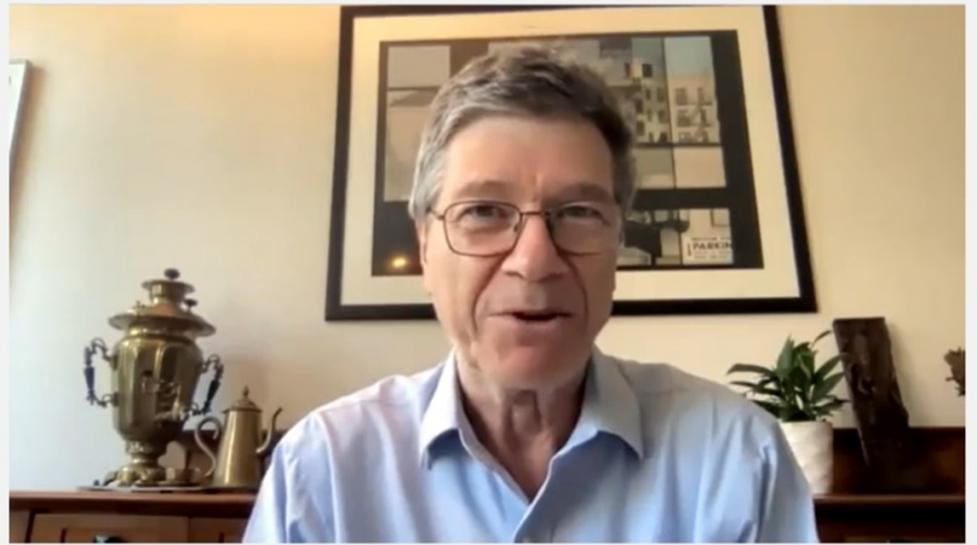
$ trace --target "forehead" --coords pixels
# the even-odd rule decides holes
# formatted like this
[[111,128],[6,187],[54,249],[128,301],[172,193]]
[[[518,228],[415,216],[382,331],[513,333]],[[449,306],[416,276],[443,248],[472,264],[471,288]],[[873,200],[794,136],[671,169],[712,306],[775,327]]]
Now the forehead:
[[582,119],[556,119],[515,116],[493,116],[477,120],[456,133],[446,149],[440,201],[449,202],[465,198],[491,198],[515,201],[533,200],[542,201],[558,199],[613,200],[613,161],[610,150],[599,130],[591,123]]

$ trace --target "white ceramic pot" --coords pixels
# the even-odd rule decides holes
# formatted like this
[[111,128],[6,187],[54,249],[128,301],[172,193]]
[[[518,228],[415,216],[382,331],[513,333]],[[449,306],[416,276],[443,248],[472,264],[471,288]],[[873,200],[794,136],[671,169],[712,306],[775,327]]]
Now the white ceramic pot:
[[831,423],[819,421],[810,421],[806,422],[780,422],[781,427],[798,463],[807,479],[813,494],[827,494],[831,490],[833,471],[833,432]]

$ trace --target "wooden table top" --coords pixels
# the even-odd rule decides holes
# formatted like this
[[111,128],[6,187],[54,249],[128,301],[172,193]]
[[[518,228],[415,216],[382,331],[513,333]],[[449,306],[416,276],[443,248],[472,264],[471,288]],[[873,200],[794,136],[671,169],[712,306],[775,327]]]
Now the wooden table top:
[[43,491],[10,491],[10,510],[27,509],[49,511],[115,511],[131,513],[160,514],[185,514],[191,512],[205,516],[249,516],[256,495],[249,493],[197,492],[101,491]]

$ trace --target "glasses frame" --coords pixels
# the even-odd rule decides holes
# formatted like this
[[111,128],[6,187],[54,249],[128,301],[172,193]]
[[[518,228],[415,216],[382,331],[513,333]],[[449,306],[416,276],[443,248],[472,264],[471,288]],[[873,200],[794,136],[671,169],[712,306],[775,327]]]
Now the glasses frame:
[[[553,214],[560,209],[579,204],[596,204],[598,201],[572,201],[538,210],[523,210],[508,202],[490,200],[472,199],[452,203],[439,212],[432,208],[428,208],[428,214],[441,222],[445,239],[450,250],[457,255],[472,257],[497,257],[511,253],[518,243],[528,217],[537,216],[543,219],[551,242],[560,254],[575,256],[585,256],[600,255],[604,251],[586,252],[581,252],[564,249],[557,241],[554,235],[554,225],[552,219]],[[515,211],[518,219],[513,227],[516,234],[511,244],[507,249],[495,252],[483,253],[460,252],[454,247],[448,232],[448,222],[446,216],[452,208],[467,204],[485,204],[500,205]],[[622,215],[620,207],[615,204],[616,213],[614,217],[618,219],[618,245],[623,234],[620,226]],[[613,220],[604,222],[609,226],[613,227],[615,222]]]

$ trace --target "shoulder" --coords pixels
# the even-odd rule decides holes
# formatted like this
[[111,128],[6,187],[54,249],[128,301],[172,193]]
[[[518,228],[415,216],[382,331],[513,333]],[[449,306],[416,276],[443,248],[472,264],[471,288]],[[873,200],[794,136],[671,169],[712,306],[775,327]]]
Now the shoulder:
[[397,375],[386,377],[362,389],[326,403],[311,411],[309,417],[328,420],[335,415],[347,415],[352,412],[369,412],[382,411],[390,408],[401,409],[422,404],[429,400],[437,383],[443,364],[409,376]]
[[638,401],[647,449],[657,454],[648,458],[664,464],[677,483],[701,494],[701,519],[718,523],[710,535],[735,536],[750,541],[815,541],[817,536],[809,488],[775,417],[725,385],[692,375],[667,364],[649,364],[610,358],[607,362],[616,365]]
[[401,432],[412,431],[418,424],[437,384],[443,365],[439,364],[435,367],[409,376],[397,375],[384,378],[362,389],[336,399],[313,409],[291,427],[280,440],[282,450],[298,453],[311,449],[318,450],[341,445],[355,439],[362,440],[384,436],[389,429]]
[[759,450],[777,443],[780,430],[776,419],[757,405],[725,385],[688,373],[668,364],[660,363],[644,363],[607,356],[607,362],[617,366],[623,378],[631,387],[642,413],[642,418],[646,425],[660,431],[664,429],[681,429],[685,433],[705,433],[715,440],[722,439],[744,441],[751,444],[750,448]]
[[713,407],[746,416],[771,416],[758,406],[725,385],[689,373],[665,363],[645,363],[613,357],[606,357],[608,362],[616,365],[624,379],[628,382],[639,401],[654,401],[664,399],[674,401],[686,401],[697,405]]

